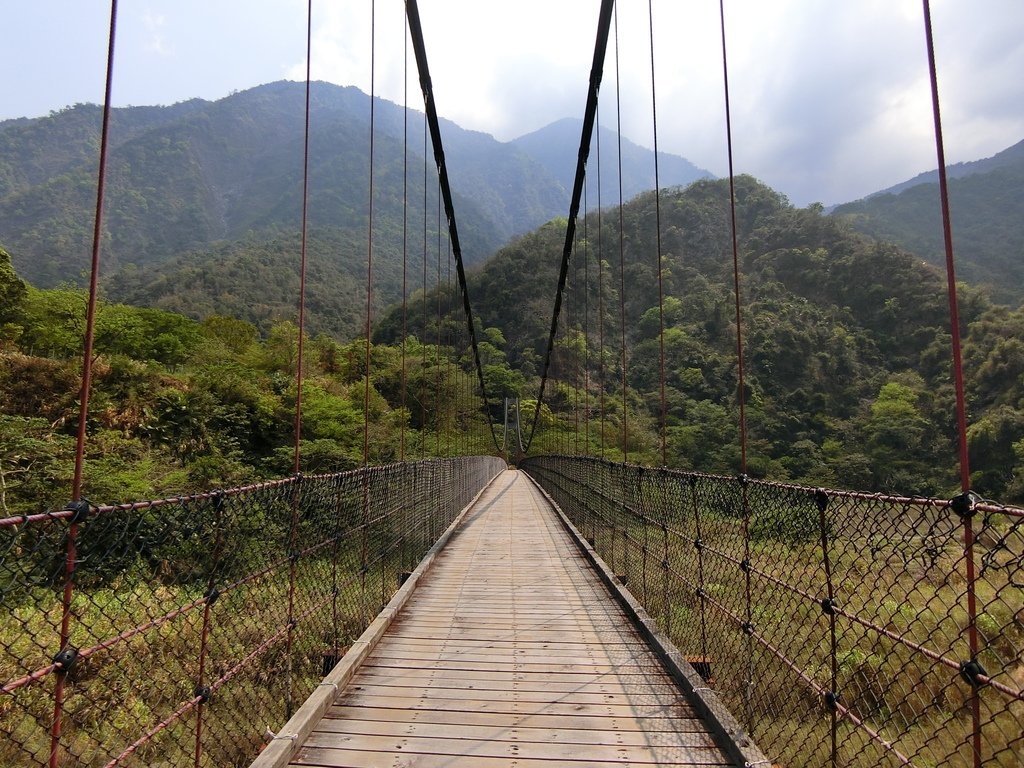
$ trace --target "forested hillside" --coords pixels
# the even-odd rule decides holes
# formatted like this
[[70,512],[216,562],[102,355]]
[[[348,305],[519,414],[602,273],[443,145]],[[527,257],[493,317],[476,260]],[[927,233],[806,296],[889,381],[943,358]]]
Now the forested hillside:
[[[952,225],[958,277],[973,284],[985,286],[995,300],[1016,306],[1024,302],[1024,223],[1020,215],[1024,207],[1024,141],[990,158],[951,166],[948,170]],[[845,219],[856,229],[879,239],[892,241],[936,264],[944,264],[945,255],[937,177],[934,171],[862,200],[837,206],[833,213]]]
[[[951,494],[956,485],[953,404],[944,277],[899,247],[873,242],[815,206],[800,210],[751,177],[737,178],[750,473],[809,484],[931,495]],[[534,451],[579,450],[658,465],[659,331],[657,269],[663,276],[669,465],[731,474],[740,468],[727,182],[703,181],[660,194],[662,259],[657,261],[654,192],[638,196],[619,213],[607,210],[581,219],[555,358]],[[113,501],[229,484],[289,472],[297,328],[257,302],[294,303],[294,274],[282,269],[279,253],[297,247],[293,236],[262,242],[255,234],[250,242],[219,246],[220,273],[209,273],[201,260],[121,286],[158,307],[142,309],[103,301],[97,331],[96,388],[90,420],[90,496]],[[22,282],[4,252],[0,257],[0,475],[5,509],[15,512],[63,504],[70,466],[85,296],[78,288],[41,289]],[[443,248],[427,262],[445,290],[424,292],[411,274],[409,302],[382,315],[375,332],[371,371],[371,459],[378,462],[425,453],[491,449],[482,413],[460,393],[471,392],[471,355],[460,335],[461,315]],[[322,232],[312,240],[311,325],[303,427],[304,466],[310,471],[350,468],[361,459],[362,394],[366,374],[356,309],[365,299],[358,275],[327,256],[335,252],[358,254],[362,243],[342,232]],[[566,222],[556,220],[516,240],[469,274],[487,383],[496,409],[504,396],[524,398],[524,417],[532,416]],[[1024,500],[1024,311],[993,304],[980,290],[961,287],[974,489],[1009,503]],[[399,273],[383,267],[374,279],[400,292]],[[621,312],[625,318],[625,401],[622,392]],[[322,321],[347,309],[347,325]],[[402,358],[408,395],[402,408]],[[168,310],[168,306],[205,319],[201,322]],[[154,280],[167,284],[146,296]],[[402,326],[410,332],[403,355]]]
[[[172,312],[101,302],[97,314],[96,351],[86,462],[86,496],[97,503],[149,498],[288,474],[292,468],[298,330],[294,322],[276,322],[262,334],[249,322],[221,315],[208,316],[202,323]],[[73,468],[86,298],[84,291],[72,288],[40,289],[27,285],[13,272],[7,252],[0,250],[0,517],[60,508],[67,502]],[[372,351],[369,418],[370,462],[383,463],[438,454],[481,453],[493,448],[484,417],[471,396],[470,373],[460,366],[451,346],[454,337],[434,319],[418,336],[441,339],[441,344],[422,343],[411,337],[404,346],[375,345]],[[302,439],[303,468],[306,472],[339,471],[361,465],[366,373],[364,339],[344,343],[320,333],[307,340]],[[405,409],[401,409],[403,350],[407,363]]]
[[[298,232],[301,219],[304,85],[282,82],[254,88],[214,102],[193,101],[167,108],[129,108],[114,110],[105,212],[104,270],[107,275],[129,266],[144,268],[174,260],[186,251],[216,264],[215,250],[224,241]],[[8,180],[0,200],[0,242],[13,253],[18,271],[40,287],[80,281],[90,251],[95,193],[99,110],[91,105],[78,105],[45,118],[0,122],[0,179]],[[316,83],[312,95],[309,219],[312,227],[365,231],[368,199],[369,97],[356,89]],[[545,218],[558,197],[558,186],[522,158],[494,162],[510,168],[502,177],[486,180],[501,187],[530,190],[544,202],[535,210],[526,202],[497,214],[476,201],[488,198],[477,179],[471,195],[456,193],[463,218],[467,257],[480,260],[514,231],[524,231]],[[384,246],[400,249],[406,187],[402,108],[379,100],[375,152],[375,212]],[[410,199],[424,200],[422,140],[409,148],[407,189]],[[453,146],[478,144],[478,137],[448,125]],[[423,230],[423,205],[410,209],[408,224],[415,232]],[[410,114],[410,135],[422,136],[422,115]],[[436,183],[428,182],[428,213],[436,207]]]
[[[237,250],[278,238],[281,245],[299,231],[301,218],[304,83],[278,82],[236,93],[215,102],[193,100],[168,107],[131,107],[113,110],[105,212],[104,273],[130,272],[118,294],[130,302],[159,295],[164,278],[179,284],[198,268],[224,282],[221,259],[225,246]],[[81,282],[90,254],[101,109],[93,105],[77,105],[41,118],[0,121],[0,243],[13,254],[18,272],[38,287]],[[471,263],[485,258],[513,235],[524,233],[568,209],[569,195],[560,158],[574,158],[579,141],[579,124],[543,132],[548,153],[538,151],[529,138],[509,143],[441,121],[465,258]],[[356,240],[366,229],[369,194],[369,96],[358,90],[319,82],[311,91],[309,224],[332,239]],[[402,230],[432,239],[438,227],[437,187],[432,155],[425,143],[422,113],[378,98],[375,103],[374,190],[375,239],[386,262],[407,247],[422,250],[421,243],[403,240]],[[653,153],[625,141],[622,173],[627,193],[652,186]],[[662,154],[664,180],[684,183],[699,175],[683,158]],[[606,130],[606,183],[618,185],[613,135]],[[350,255],[334,255],[331,269],[351,271]],[[139,275],[158,265],[162,268],[155,282]],[[216,301],[217,294],[206,292],[204,301]],[[191,288],[194,293],[207,291],[202,283]],[[260,252],[242,258],[260,260]]]
[[[939,495],[956,486],[955,425],[944,276],[908,252],[863,237],[816,206],[796,210],[780,195],[747,176],[737,179],[751,473],[814,484]],[[709,471],[735,472],[739,466],[734,319],[727,182],[701,181],[684,190],[664,191],[661,198],[669,464]],[[604,390],[607,455],[621,457],[622,420],[618,216],[604,213],[599,225],[596,213],[580,224],[554,369],[558,381],[550,404],[567,431],[579,429],[573,410],[579,402],[589,405],[590,450],[597,450],[598,402]],[[1024,313],[993,305],[980,291],[962,285],[961,300],[971,419],[969,438],[977,491],[1006,499],[1019,499],[1024,491],[1024,417],[1021,411]],[[546,340],[565,222],[555,222],[513,243],[471,274],[471,293],[483,325],[501,329],[510,364],[530,377],[538,373]],[[657,267],[654,194],[633,199],[623,210],[624,297],[629,457],[642,462],[660,463],[656,434],[659,398]],[[599,368],[598,283],[603,297],[604,372]],[[395,315],[380,323],[380,339],[395,339]]]
[[[572,118],[565,118],[514,140],[511,144],[536,160],[554,174],[567,193],[572,190],[583,120]],[[597,167],[601,170],[600,198],[604,206],[618,202],[619,188],[618,170],[620,143],[615,131],[602,127],[591,139],[591,154],[588,165],[592,170],[589,176],[588,207],[595,207],[599,195],[596,187]],[[622,177],[621,191],[624,200],[628,200],[640,193],[656,188],[655,170],[652,152],[624,138],[621,143]],[[709,172],[692,164],[683,157],[659,152],[658,182],[663,186],[685,186],[699,179],[713,177]]]

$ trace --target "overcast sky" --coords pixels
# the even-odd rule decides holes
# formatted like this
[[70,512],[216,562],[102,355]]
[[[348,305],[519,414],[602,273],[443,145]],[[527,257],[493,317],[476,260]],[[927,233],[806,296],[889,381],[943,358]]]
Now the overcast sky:
[[[725,0],[736,170],[757,176],[798,203],[843,203],[935,167],[921,2],[917,0]],[[462,125],[507,141],[565,116],[582,116],[596,27],[598,0],[419,0],[439,113]],[[117,105],[166,104],[197,96],[210,99],[276,79],[304,79],[306,0],[120,0],[113,100]],[[1024,2],[1016,0],[933,0],[933,16],[948,161],[957,162],[989,156],[1024,138]],[[105,0],[0,1],[6,70],[0,81],[0,119],[40,115],[76,102],[102,102],[109,3]],[[719,176],[727,173],[718,0],[653,0],[655,68],[659,148],[685,157]],[[370,91],[370,0],[314,0],[313,77]],[[623,135],[642,145],[653,146],[648,0],[618,1],[619,75]],[[403,2],[377,0],[375,93],[400,103],[403,97]],[[610,46],[602,89],[602,123],[615,128],[616,50]],[[414,73],[409,78],[410,105],[421,106]]]

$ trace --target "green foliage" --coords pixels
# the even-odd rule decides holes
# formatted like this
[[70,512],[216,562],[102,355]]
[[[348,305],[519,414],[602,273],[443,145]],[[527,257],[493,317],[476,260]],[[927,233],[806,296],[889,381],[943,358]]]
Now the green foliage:
[[4,249],[0,247],[0,345],[6,341],[13,341],[23,332],[23,328],[16,321],[20,320],[22,305],[27,294],[27,286],[14,272],[9,255]]
[[[1020,257],[1024,240],[1019,212],[1024,206],[1024,145],[1018,144],[990,159],[974,164],[976,172],[961,178],[949,178],[949,189],[957,262],[957,273],[963,279],[989,288],[995,300],[1018,305],[1024,297],[1024,268]],[[937,184],[932,173],[932,179],[917,179],[917,184],[837,207],[835,213],[859,230],[875,237],[895,242],[937,265],[944,264],[945,253]],[[955,177],[958,167],[954,166],[950,170]]]
[[[914,255],[855,234],[842,220],[824,215],[820,205],[799,210],[749,176],[736,179],[741,270],[741,304],[746,366],[747,470],[751,475],[823,485],[930,495],[951,492],[957,485],[954,406],[949,370],[949,338],[944,278]],[[661,355],[664,348],[666,460],[670,466],[729,473],[740,471],[735,320],[731,251],[727,183],[703,180],[686,189],[662,191],[662,252],[657,261],[652,192],[634,199],[622,208],[623,297],[619,298],[619,216],[590,214],[578,227],[581,237],[573,255],[547,391],[551,417],[542,419],[535,450],[603,452],[603,456],[660,464]],[[960,286],[964,349],[974,426],[971,437],[978,488],[1011,502],[1019,499],[1019,461],[1012,446],[1024,436],[1006,414],[1017,413],[1024,398],[1024,312],[994,306],[980,291]],[[505,344],[491,344],[489,330],[481,346],[486,358],[497,347],[506,353],[510,370],[523,374],[527,396],[536,390],[564,232],[552,223],[514,241],[468,277],[481,328],[498,329]],[[381,322],[381,338],[394,339],[396,310]],[[407,321],[414,329],[429,324],[414,302]],[[666,296],[661,310],[658,305],[658,269]],[[421,303],[427,314],[439,299],[434,293]],[[625,316],[625,355],[622,350],[620,312]],[[628,387],[622,393],[623,359]],[[988,412],[1003,404],[1007,413]]]

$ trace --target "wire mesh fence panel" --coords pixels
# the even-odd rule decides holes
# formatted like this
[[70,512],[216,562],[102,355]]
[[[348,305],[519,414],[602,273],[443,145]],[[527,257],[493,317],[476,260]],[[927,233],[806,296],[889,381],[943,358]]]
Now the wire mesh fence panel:
[[398,589],[402,571],[411,570],[470,499],[505,466],[490,456],[420,461],[321,476],[298,476],[242,488],[119,506],[80,505],[66,510],[0,520],[0,766],[112,766],[116,765],[247,766],[276,728],[283,724]]
[[519,465],[540,482],[738,719],[762,750],[785,766],[1020,766],[1024,735],[1024,510],[988,503],[969,495],[947,500],[908,498],[817,489],[749,479],[637,467],[581,457],[536,457]]

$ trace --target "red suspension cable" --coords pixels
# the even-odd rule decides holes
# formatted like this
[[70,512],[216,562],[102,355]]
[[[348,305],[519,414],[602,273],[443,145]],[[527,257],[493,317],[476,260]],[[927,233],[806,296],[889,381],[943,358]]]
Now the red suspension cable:
[[296,399],[294,419],[294,453],[293,472],[299,474],[301,466],[302,391],[303,387],[306,282],[308,213],[309,163],[311,68],[312,0],[307,1],[306,68],[304,117],[303,178],[301,218],[300,274],[298,313],[298,340],[297,344]]
[[[296,397],[294,423],[293,472],[299,476],[301,465],[302,391],[303,385],[306,272],[307,250],[308,193],[311,62],[312,0],[309,0],[307,10],[307,35],[304,125],[303,179],[298,318],[297,361],[296,380]],[[288,614],[288,629],[286,641],[286,712],[289,717],[293,714],[293,682],[294,614],[296,594],[297,560],[293,559],[289,565]],[[297,483],[293,489],[289,541],[289,549],[294,551],[301,509],[301,483]]]
[[599,404],[600,420],[600,457],[604,459],[606,446],[606,413],[604,321],[604,275],[602,211],[601,172],[601,151],[599,109],[599,104],[595,136],[597,155],[597,250],[598,272],[598,316],[597,320],[599,337],[598,344],[598,372],[600,400]]
[[[111,107],[117,12],[117,0],[111,0],[105,85],[91,263],[91,269],[85,335],[83,346],[83,366],[72,494],[73,506],[81,509],[88,410],[92,384],[93,354],[103,220],[103,215]],[[72,516],[67,535],[60,641],[61,657],[67,652],[70,633],[71,609],[77,553],[78,521]],[[51,732],[49,766],[55,768],[59,763],[59,752],[64,704],[66,669],[57,670]]]
[[952,342],[952,356],[956,398],[956,412],[960,461],[961,491],[970,491],[970,474],[966,432],[967,433],[965,394],[961,349],[961,339],[948,188],[935,59],[930,7],[930,0],[923,0],[925,27],[938,171],[947,281],[947,286]]
[[667,429],[667,417],[665,367],[665,342],[664,294],[662,261],[662,240],[658,143],[654,41],[654,33],[652,0],[648,0],[649,34],[650,47],[652,111],[655,185],[656,241],[656,265],[658,292],[659,326],[659,375],[660,397],[660,445],[662,466],[667,465],[666,433]]
[[403,62],[403,222],[402,229],[403,235],[402,258],[402,332],[401,355],[401,393],[400,398],[402,414],[400,425],[400,445],[399,460],[405,462],[407,391],[407,370],[406,365],[408,326],[408,287],[407,278],[408,256],[408,142],[408,18],[403,14],[404,31]]
[[628,462],[628,437],[627,374],[625,302],[624,253],[624,223],[622,167],[621,110],[621,100],[619,54],[619,35],[617,5],[614,14],[615,39],[616,124],[618,195],[618,229],[619,275],[620,355],[622,407],[622,444],[623,462]]
[[371,363],[372,303],[373,247],[374,202],[374,160],[375,138],[375,84],[376,42],[375,38],[376,2],[371,0],[371,32],[370,83],[369,164],[368,221],[367,267],[366,289],[365,356],[364,410],[363,465],[367,466],[369,462],[369,419]]
[[[964,504],[961,512],[963,530],[966,583],[965,587],[968,618],[968,639],[971,663],[976,663],[979,651],[977,620],[976,579],[972,501],[970,495],[970,472],[968,451],[965,394],[961,348],[960,326],[947,178],[930,7],[930,0],[923,0],[923,8],[939,181],[939,185],[946,264],[947,287],[951,333],[951,349],[956,398],[956,411],[962,496],[957,500]],[[971,740],[974,766],[980,768],[982,764],[981,702],[977,686],[971,687],[972,730]]]

